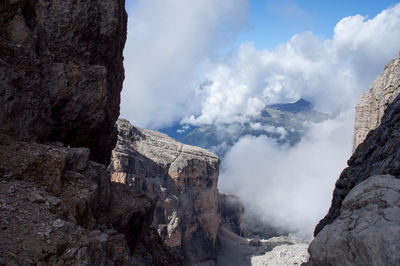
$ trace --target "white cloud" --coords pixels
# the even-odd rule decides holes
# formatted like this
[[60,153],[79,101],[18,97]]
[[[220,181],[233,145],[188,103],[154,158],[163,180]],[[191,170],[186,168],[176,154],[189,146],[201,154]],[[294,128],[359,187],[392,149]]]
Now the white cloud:
[[137,0],[129,10],[128,39],[125,50],[125,62],[126,78],[122,94],[121,115],[129,119],[135,124],[146,127],[156,127],[170,123],[191,111],[198,109],[199,102],[193,100],[194,92],[193,88],[198,85],[193,83],[197,76],[202,61],[235,37],[239,31],[246,23],[248,9],[246,0],[212,0],[192,1],[168,0],[164,1],[152,0]]
[[310,236],[319,219],[323,217],[329,208],[335,181],[344,167],[351,152],[351,144],[353,112],[349,110],[335,119],[312,125],[310,131],[302,141],[292,148],[278,145],[274,140],[263,136],[257,137],[247,136],[240,139],[227,154],[223,163],[219,180],[219,186],[222,191],[234,193],[244,200],[247,209],[255,211],[271,224],[300,234]]
[[324,112],[336,114],[354,105],[363,91],[367,90],[369,85],[383,69],[384,64],[394,58],[400,46],[400,4],[394,7],[383,11],[374,18],[368,19],[360,15],[344,18],[336,25],[333,38],[324,40],[310,32],[299,33],[273,51],[265,50],[257,50],[252,43],[245,43],[241,45],[238,52],[231,57],[222,59],[218,62],[210,62],[204,79],[214,81],[196,96],[201,100],[202,109],[199,116],[186,117],[183,121],[195,124],[201,124],[238,121],[242,120],[260,110],[264,105],[279,102],[288,102],[296,100],[301,97],[313,102],[317,109]]

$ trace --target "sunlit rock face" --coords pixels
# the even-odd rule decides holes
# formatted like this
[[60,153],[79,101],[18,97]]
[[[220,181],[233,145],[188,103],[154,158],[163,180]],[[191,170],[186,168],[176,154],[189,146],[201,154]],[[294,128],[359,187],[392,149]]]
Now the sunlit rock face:
[[343,201],[340,217],[339,215],[332,224],[326,225],[311,244],[309,249],[311,256],[311,265],[400,265],[400,255],[398,251],[400,248],[400,178],[388,175],[379,175],[370,177],[353,188]]
[[127,17],[123,0],[95,0],[91,1],[79,0],[32,1],[24,0],[4,0],[0,6],[0,131],[15,139],[34,142],[59,141],[74,147],[87,147],[92,150],[91,159],[101,163],[109,162],[112,149],[115,145],[117,133],[115,123],[119,115],[120,93],[124,77],[123,60],[122,54],[126,38],[126,25]]
[[112,175],[112,181],[123,183],[146,193],[157,201],[153,224],[157,229],[164,242],[182,255],[187,263],[204,261],[215,258],[217,233],[221,219],[218,209],[218,196],[217,185],[220,160],[212,153],[204,149],[180,143],[159,132],[133,127],[127,120],[119,119],[117,123],[119,132],[117,145],[113,152],[111,167]]
[[390,62],[385,66],[384,70],[372,84],[369,90],[362,94],[359,102],[356,107],[355,126],[353,144],[353,152],[359,144],[362,143],[369,132],[377,127],[380,123],[385,110],[390,103],[400,94],[400,52],[398,57]]

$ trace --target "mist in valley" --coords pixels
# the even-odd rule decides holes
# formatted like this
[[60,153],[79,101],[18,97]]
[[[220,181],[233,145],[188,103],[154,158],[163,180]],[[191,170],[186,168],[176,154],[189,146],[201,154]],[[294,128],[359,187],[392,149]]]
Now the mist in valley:
[[[310,102],[316,111],[326,114],[331,118],[318,123],[305,122],[306,131],[296,145],[280,144],[274,139],[263,135],[257,136],[244,135],[229,148],[222,160],[219,182],[219,190],[238,195],[243,201],[248,212],[255,213],[268,223],[303,237],[310,237],[316,224],[328,211],[335,182],[351,154],[354,119],[354,107],[360,96],[381,71],[387,62],[396,56],[400,39],[400,4],[388,7],[375,16],[371,17],[355,14],[338,20],[330,36],[323,36],[308,30],[300,32],[273,48],[261,49],[252,41],[244,41],[238,45],[233,42],[244,32],[252,28],[249,19],[251,8],[247,1],[231,0],[222,5],[219,1],[190,1],[181,6],[176,0],[164,5],[154,0],[134,2],[129,11],[128,40],[125,51],[126,78],[122,95],[121,115],[137,126],[159,130],[172,125],[182,125],[182,131],[189,125],[223,127],[227,125],[251,123],[267,104],[294,102],[302,98]],[[268,131],[283,131],[278,127],[267,127]],[[167,17],[177,17],[174,22]]]

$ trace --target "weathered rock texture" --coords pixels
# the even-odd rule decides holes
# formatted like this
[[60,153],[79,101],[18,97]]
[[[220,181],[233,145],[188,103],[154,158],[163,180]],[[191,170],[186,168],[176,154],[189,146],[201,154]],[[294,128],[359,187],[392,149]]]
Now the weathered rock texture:
[[317,235],[325,225],[332,223],[340,214],[343,200],[352,188],[372,175],[385,174],[390,174],[396,176],[400,176],[400,97],[398,96],[386,109],[382,118],[381,123],[376,129],[369,132],[365,140],[357,147],[352,156],[348,161],[348,166],[341,174],[336,183],[331,206],[327,215],[320,221],[315,230],[314,235]]
[[384,70],[370,86],[370,90],[363,93],[356,107],[354,136],[353,143],[353,152],[359,144],[363,142],[369,131],[375,129],[380,123],[385,110],[390,103],[400,94],[400,52],[398,57],[390,62],[385,66]]
[[153,223],[164,242],[182,255],[187,263],[199,262],[215,258],[217,233],[221,219],[218,210],[218,200],[217,181],[220,161],[214,154],[201,148],[182,144],[170,138],[166,135],[153,131],[134,127],[126,120],[121,119],[117,121],[119,132],[117,145],[114,151],[111,165],[113,181],[123,183],[141,190],[157,200],[155,215]]
[[135,193],[124,185],[111,183],[105,166],[89,160],[89,150],[85,148],[66,148],[56,144],[49,145],[20,142],[9,144],[0,143],[0,265],[37,265],[135,265],[139,262],[149,265],[180,265],[179,258],[169,254],[158,235],[152,233],[151,225],[155,206],[152,200],[142,193]]
[[5,0],[0,2],[0,132],[16,140],[40,142],[51,141],[59,141],[74,147],[87,147],[91,149],[91,158],[98,162],[105,163],[109,162],[111,151],[115,145],[117,132],[114,125],[119,113],[120,93],[124,76],[122,53],[126,37],[126,16],[124,0],[57,0],[53,1],[37,0]]
[[389,175],[379,175],[370,177],[353,188],[345,198],[342,205],[340,217],[339,215],[332,224],[326,225],[311,244],[309,250],[311,255],[310,265],[400,265],[400,216],[400,179]]
[[126,16],[124,0],[54,0],[5,0],[0,3],[0,265],[181,265],[179,257],[171,254],[151,225],[155,208],[154,201],[142,193],[138,193],[121,184],[111,183],[110,174],[102,163],[109,162],[117,135],[115,122],[119,114],[120,93],[124,76],[122,52],[126,37]]

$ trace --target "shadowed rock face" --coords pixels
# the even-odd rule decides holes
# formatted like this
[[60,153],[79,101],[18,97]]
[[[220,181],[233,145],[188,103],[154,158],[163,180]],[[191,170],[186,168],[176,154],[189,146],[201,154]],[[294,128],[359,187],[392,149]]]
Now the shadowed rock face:
[[103,163],[109,162],[117,134],[115,122],[119,114],[120,93],[124,76],[122,52],[126,37],[126,16],[124,0],[53,0],[2,0],[0,4],[0,257],[0,265],[181,265],[181,259],[170,252],[151,226],[155,207],[154,201],[142,193],[136,193],[124,185],[111,182],[109,173]]
[[336,183],[331,206],[327,215],[320,221],[315,230],[314,235],[317,235],[325,225],[332,223],[341,213],[341,207],[344,199],[351,189],[361,182],[373,175],[388,174],[395,176],[400,176],[400,95],[394,101],[386,110],[381,123],[377,128],[369,133],[363,143],[360,144],[348,162],[348,166],[341,174]]
[[119,119],[117,123],[119,131],[119,135],[117,145],[113,152],[111,167],[113,181],[127,184],[134,188],[139,189],[157,200],[153,223],[161,237],[167,245],[180,253],[185,259],[187,263],[198,262],[215,258],[217,233],[221,219],[218,209],[218,200],[217,181],[220,161],[214,154],[204,149],[180,143],[163,134],[154,131],[132,127],[127,120]]
[[333,223],[325,226],[310,245],[309,250],[311,255],[310,262],[311,265],[400,265],[400,255],[398,251],[400,248],[400,179],[389,175],[379,175],[370,177],[352,189],[343,202],[340,216],[335,219]]
[[370,130],[375,129],[380,123],[385,110],[390,103],[400,94],[400,52],[398,57],[387,64],[384,70],[371,85],[370,90],[365,92],[361,97],[359,102],[356,107],[354,138],[353,143],[353,151],[365,138]]
[[6,0],[0,2],[0,133],[6,134],[12,139],[35,142],[58,141],[74,147],[87,147],[91,149],[91,159],[101,163],[108,163],[111,152],[115,144],[117,132],[114,125],[119,113],[120,93],[124,76],[122,53],[126,38],[126,24],[127,16],[124,8],[125,0],[94,0],[90,1],[80,0],[57,0],[53,1],[37,0]]

